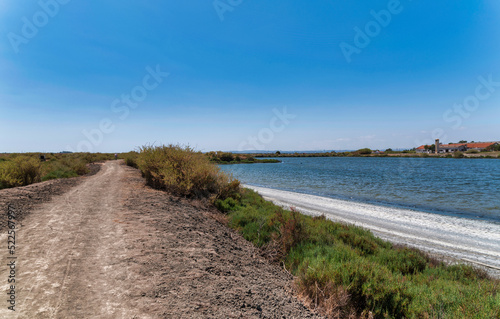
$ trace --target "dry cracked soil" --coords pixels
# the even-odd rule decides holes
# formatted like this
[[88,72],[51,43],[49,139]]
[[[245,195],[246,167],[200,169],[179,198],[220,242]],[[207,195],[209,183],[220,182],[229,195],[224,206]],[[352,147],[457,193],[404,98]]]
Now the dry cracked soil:
[[[1,259],[0,278],[3,293],[0,302],[0,318],[320,318],[300,303],[292,294],[292,277],[286,272],[263,259],[257,249],[239,235],[219,222],[224,217],[202,202],[179,198],[146,186],[140,172],[124,165],[122,161],[109,161],[100,164],[100,170],[94,175],[64,180],[56,180],[13,189],[0,190],[1,219],[0,252]],[[8,238],[7,217],[9,204],[15,219],[15,248],[11,254],[7,247]],[[14,287],[15,311],[10,310],[8,300],[12,284]],[[7,283],[9,276],[15,279],[15,283]],[[10,265],[14,261],[14,276]]]

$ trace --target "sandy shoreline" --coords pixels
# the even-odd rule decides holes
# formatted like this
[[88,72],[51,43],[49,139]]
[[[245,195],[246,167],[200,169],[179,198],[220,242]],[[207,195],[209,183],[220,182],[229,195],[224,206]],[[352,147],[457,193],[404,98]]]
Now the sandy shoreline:
[[471,263],[477,266],[486,265],[485,269],[494,277],[500,278],[500,225],[483,221],[434,214],[406,209],[388,207],[329,198],[247,185],[242,186],[255,190],[266,199],[286,208],[292,206],[301,212],[308,215],[324,215],[331,220],[353,224],[370,230],[379,237],[392,242],[418,248],[433,255],[439,256],[448,261],[458,260]]

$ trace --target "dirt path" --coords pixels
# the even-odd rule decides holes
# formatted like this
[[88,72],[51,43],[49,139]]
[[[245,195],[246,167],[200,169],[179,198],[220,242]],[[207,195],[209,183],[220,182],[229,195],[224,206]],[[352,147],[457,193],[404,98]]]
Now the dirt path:
[[[16,312],[9,311],[5,296],[1,299],[0,318],[242,318],[305,318],[314,316],[290,295],[290,276],[262,260],[251,245],[210,217],[211,213],[186,201],[146,187],[138,172],[115,161],[104,163],[100,172],[49,202],[41,205],[16,226],[16,279],[15,288]],[[7,236],[4,232],[0,237],[0,254],[2,261],[0,276],[3,291],[8,291],[8,263]]]
[[[107,162],[101,172],[49,203],[45,204],[22,222],[16,234],[17,277],[16,282],[16,313],[19,318],[133,318],[137,313],[129,295],[134,281],[126,261],[128,253],[122,225],[113,221],[121,215],[118,198],[123,187],[120,177],[122,169],[117,163]],[[0,315],[12,315],[6,306],[0,309]],[[0,278],[8,278],[6,270],[3,266]],[[2,255],[5,259],[6,249],[2,249]],[[2,243],[7,241],[2,237]]]

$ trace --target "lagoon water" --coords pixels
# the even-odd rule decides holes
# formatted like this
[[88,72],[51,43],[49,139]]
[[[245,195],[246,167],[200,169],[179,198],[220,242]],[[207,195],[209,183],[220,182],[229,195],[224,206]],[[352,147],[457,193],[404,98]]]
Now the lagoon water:
[[232,174],[244,184],[330,198],[413,210],[435,214],[485,221],[500,224],[500,160],[494,159],[398,158],[378,157],[335,157],[330,158],[282,158],[282,164],[256,164],[222,165],[221,169]]

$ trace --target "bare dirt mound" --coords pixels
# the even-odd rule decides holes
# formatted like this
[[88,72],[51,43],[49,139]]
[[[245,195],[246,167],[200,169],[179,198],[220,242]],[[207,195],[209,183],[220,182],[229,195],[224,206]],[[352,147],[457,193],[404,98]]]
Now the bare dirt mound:
[[149,231],[148,236],[141,241],[143,246],[142,254],[133,258],[141,267],[141,274],[146,278],[150,278],[153,290],[143,291],[150,301],[144,304],[146,311],[165,318],[318,318],[307,309],[291,295],[291,276],[284,271],[268,263],[254,246],[239,235],[211,217],[215,213],[191,200],[182,199],[144,186],[144,181],[136,170],[127,167],[127,183],[133,187],[127,195],[124,204]]
[[[290,295],[291,277],[285,272],[270,265],[259,256],[258,250],[238,235],[209,216],[214,213],[193,205],[194,201],[180,199],[144,186],[144,182],[137,170],[121,165],[122,161],[111,161],[104,164],[100,172],[93,176],[78,180],[65,194],[52,196],[59,191],[47,191],[52,183],[34,185],[22,189],[43,202],[47,192],[54,198],[50,201],[36,206],[33,212],[16,225],[16,275],[15,290],[16,312],[9,311],[7,301],[0,302],[0,318],[37,318],[312,318],[316,316]],[[2,289],[7,290],[8,267],[1,266]],[[10,256],[6,248],[0,251],[3,266]],[[6,231],[0,237],[0,241],[7,242]],[[15,213],[23,214],[21,205]]]

